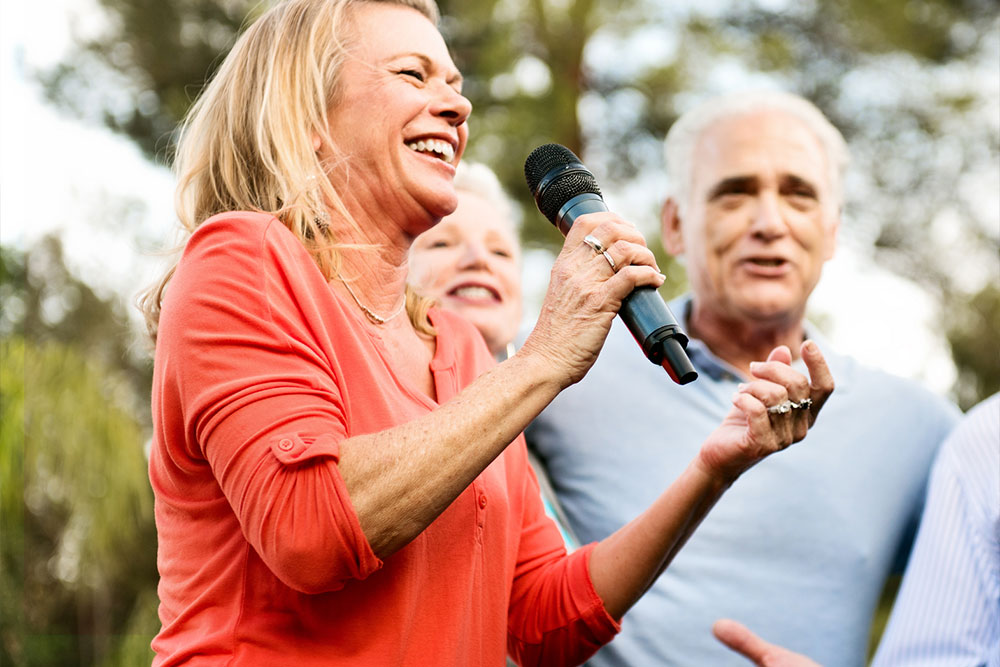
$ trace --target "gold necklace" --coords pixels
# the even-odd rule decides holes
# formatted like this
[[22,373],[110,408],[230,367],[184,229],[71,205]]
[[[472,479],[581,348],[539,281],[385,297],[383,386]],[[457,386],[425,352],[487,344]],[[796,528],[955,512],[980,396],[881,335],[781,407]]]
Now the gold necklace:
[[405,292],[400,304],[392,314],[382,317],[363,304],[361,302],[348,283],[342,279],[338,272],[337,277],[348,291],[350,295],[358,306],[373,323],[381,325],[397,317],[403,310],[406,304],[406,297]]

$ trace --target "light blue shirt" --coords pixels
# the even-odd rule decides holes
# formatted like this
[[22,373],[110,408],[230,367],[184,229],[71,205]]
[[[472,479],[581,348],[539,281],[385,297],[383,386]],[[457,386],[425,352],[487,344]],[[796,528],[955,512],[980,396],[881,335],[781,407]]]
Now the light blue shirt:
[[[901,567],[915,531],[928,472],[934,453],[959,416],[958,409],[915,384],[863,366],[832,351],[827,343],[810,332],[828,360],[837,386],[807,439],[753,467],[729,489],[650,591],[624,617],[622,633],[591,660],[594,666],[727,665],[746,667],[746,660],[714,640],[710,625],[722,616],[739,620],[770,641],[808,655],[829,667],[863,665],[873,612],[888,573]],[[582,543],[603,539],[647,508],[697,454],[703,442],[729,412],[740,372],[715,357],[700,341],[692,340],[688,352],[701,377],[687,386],[675,385],[662,368],[647,361],[625,327],[617,319],[600,357],[582,382],[563,391],[527,430],[529,439],[546,466],[569,521]],[[684,316],[689,302],[685,299],[670,304],[675,315]]]
[[872,667],[956,667],[977,666],[1000,667],[1000,393],[974,408],[944,444],[932,469],[926,509],[895,606]]

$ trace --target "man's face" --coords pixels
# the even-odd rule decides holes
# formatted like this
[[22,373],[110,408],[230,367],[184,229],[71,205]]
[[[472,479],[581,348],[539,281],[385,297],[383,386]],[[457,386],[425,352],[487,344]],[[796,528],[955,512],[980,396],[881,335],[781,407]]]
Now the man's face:
[[815,135],[797,119],[779,111],[763,111],[717,121],[702,134],[696,147],[688,206],[672,223],[665,207],[663,239],[669,253],[684,254],[696,305],[723,319],[764,323],[796,322],[803,317],[807,298],[819,280],[823,263],[833,255],[838,224],[837,204],[832,199],[824,150]]

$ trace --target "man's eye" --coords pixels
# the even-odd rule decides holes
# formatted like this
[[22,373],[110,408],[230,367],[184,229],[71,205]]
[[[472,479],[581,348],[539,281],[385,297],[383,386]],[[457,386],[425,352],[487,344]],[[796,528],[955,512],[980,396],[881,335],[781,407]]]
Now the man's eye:
[[410,77],[414,78],[422,82],[424,81],[424,76],[422,72],[416,70],[410,69],[403,69],[398,72],[399,74]]
[[743,203],[747,196],[745,193],[735,192],[731,192],[727,193],[724,193],[717,197],[716,201],[722,208],[737,208]]

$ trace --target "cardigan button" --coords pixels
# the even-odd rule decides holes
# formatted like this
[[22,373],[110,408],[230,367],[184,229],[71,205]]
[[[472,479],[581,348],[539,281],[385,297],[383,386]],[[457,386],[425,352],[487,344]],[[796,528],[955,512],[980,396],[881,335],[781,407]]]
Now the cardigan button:
[[280,449],[284,451],[288,451],[293,448],[293,444],[292,440],[286,438],[279,441],[278,445]]
[[485,494],[481,494],[479,498],[479,506],[484,509],[486,508],[487,504],[487,498]]

